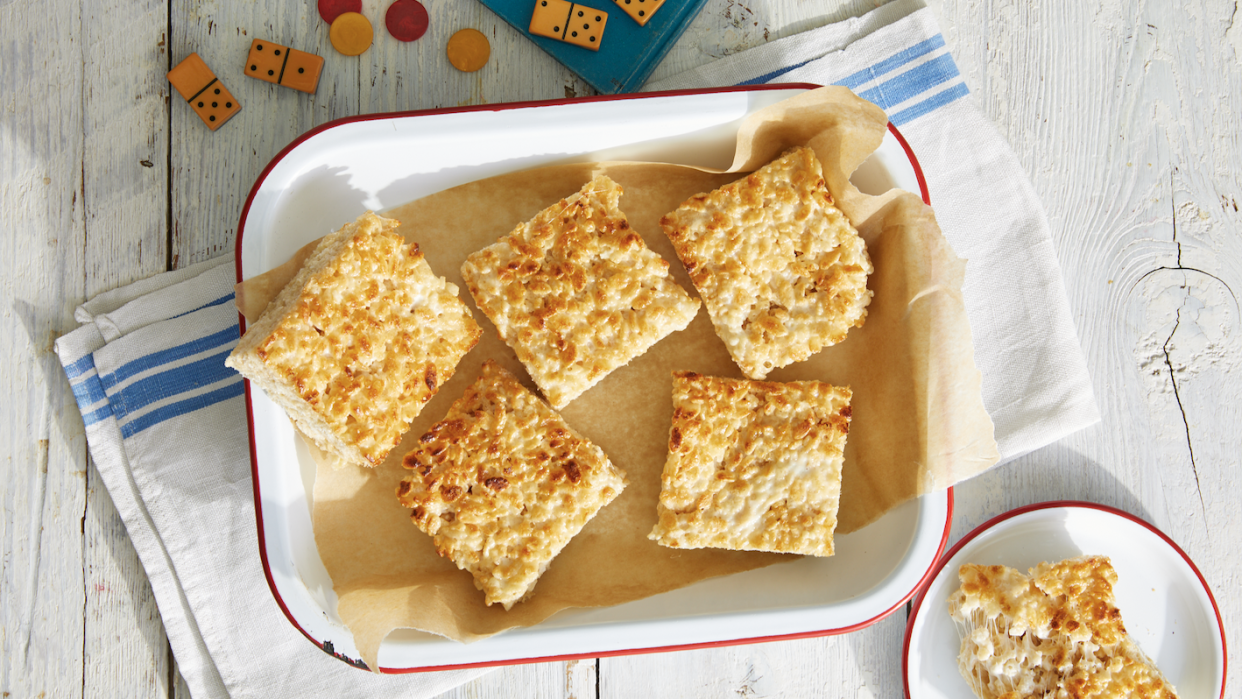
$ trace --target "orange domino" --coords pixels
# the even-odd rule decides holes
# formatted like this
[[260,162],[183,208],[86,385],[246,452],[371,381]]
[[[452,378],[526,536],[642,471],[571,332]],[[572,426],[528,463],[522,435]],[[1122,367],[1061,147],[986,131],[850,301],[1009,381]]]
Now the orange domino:
[[604,11],[562,0],[536,0],[528,31],[533,35],[544,36],[592,50],[598,51],[601,43],[608,15]]
[[308,93],[315,93],[324,62],[322,57],[293,49],[261,39],[254,39],[243,71],[247,76]]
[[664,4],[665,0],[614,0],[615,5],[616,4],[641,26],[644,26],[654,13]]
[[213,131],[217,129],[240,110],[240,105],[235,98],[224,86],[196,53],[192,53],[168,73],[167,78],[205,124]]

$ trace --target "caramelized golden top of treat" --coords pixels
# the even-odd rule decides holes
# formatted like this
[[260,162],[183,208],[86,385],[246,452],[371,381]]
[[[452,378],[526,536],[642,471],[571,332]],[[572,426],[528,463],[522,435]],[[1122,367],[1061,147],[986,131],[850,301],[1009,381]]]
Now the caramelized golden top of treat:
[[301,399],[347,444],[356,446],[369,464],[378,464],[399,441],[420,409],[452,375],[460,358],[477,343],[481,331],[451,284],[433,273],[416,245],[407,244],[395,231],[398,222],[368,214],[336,235],[346,235],[336,256],[308,279],[286,315],[255,350],[260,359],[293,388]]
[[840,491],[842,456],[851,415],[849,390],[814,381],[777,383],[709,377],[680,371],[674,375],[673,400],[674,411],[658,509],[659,521],[649,537],[666,546],[677,548],[717,548],[798,553],[821,556],[832,555]]
[[625,486],[624,476],[598,447],[573,431],[556,412],[520,384],[511,374],[489,360],[481,376],[452,407],[447,416],[421,437],[417,447],[403,458],[404,466],[414,472],[399,484],[398,497],[420,529],[433,537],[437,550],[461,568],[472,573],[488,604],[501,603],[508,609],[527,594],[553,558],[602,507],[619,495]]
[[863,241],[847,218],[834,204],[823,179],[821,165],[810,148],[796,148],[748,176],[709,193],[696,195],[660,221],[705,303],[716,330],[743,372],[752,379],[763,379],[772,369],[794,363],[843,340],[850,329],[863,324],[872,294],[867,288],[867,278],[873,269]]
[[613,370],[629,362],[665,336],[688,325],[700,305],[670,278],[666,261],[648,248],[617,206],[622,189],[608,177],[596,177],[575,194],[549,207],[496,243],[469,256],[461,272],[479,308],[493,321],[502,339],[512,347],[552,406],[562,408]]

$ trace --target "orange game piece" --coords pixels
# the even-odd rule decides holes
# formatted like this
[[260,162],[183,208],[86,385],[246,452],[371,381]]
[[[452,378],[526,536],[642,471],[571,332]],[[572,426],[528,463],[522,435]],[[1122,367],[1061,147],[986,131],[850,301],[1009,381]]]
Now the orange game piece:
[[190,105],[192,109],[213,132],[240,110],[240,105],[197,54],[192,52],[188,57],[172,69],[167,76],[173,86]]
[[294,49],[290,49],[284,72],[280,80],[280,85],[308,93],[314,93],[317,87],[324,62],[322,57]]
[[664,4],[665,0],[613,0],[620,7],[640,25],[644,26],[653,14]]
[[529,29],[532,35],[543,36],[584,47],[598,52],[608,15],[604,11],[562,0],[536,0]]
[[450,39],[445,50],[450,62],[455,68],[464,72],[475,72],[482,68],[487,62],[490,56],[490,45],[484,34],[472,28],[467,28],[456,32]]
[[585,6],[574,4],[570,16],[567,29],[562,41],[583,47],[594,51],[598,51],[608,16],[606,12]]
[[277,84],[309,93],[315,93],[324,61],[321,57],[260,39],[254,39],[244,69],[246,75],[271,83]]
[[339,52],[348,56],[360,55],[370,47],[373,37],[373,27],[367,18],[361,14],[352,12],[341,13],[332,23],[329,34],[332,45]]

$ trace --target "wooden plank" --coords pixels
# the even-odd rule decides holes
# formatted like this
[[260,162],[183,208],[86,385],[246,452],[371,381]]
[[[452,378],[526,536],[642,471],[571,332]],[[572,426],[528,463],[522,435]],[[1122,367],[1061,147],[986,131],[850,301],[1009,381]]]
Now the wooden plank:
[[0,351],[11,360],[0,367],[0,391],[9,398],[0,418],[0,606],[0,692],[14,696],[82,696],[83,587],[81,523],[85,507],[86,450],[82,423],[52,345],[57,335],[73,328],[72,309],[84,294],[82,171],[82,48],[78,33],[80,18],[78,4],[62,0],[45,5],[35,17],[23,7],[0,6],[0,27],[6,27],[0,72],[0,212],[9,234],[0,238],[0,289],[6,305],[0,317]]
[[516,688],[520,688],[520,695],[532,699],[593,699],[596,695],[596,674],[597,660],[587,660],[506,666],[497,669],[471,682],[438,696],[437,699],[506,699],[519,695]]
[[84,136],[84,181],[86,216],[87,298],[167,269],[168,101],[173,92],[165,77],[170,67],[166,44],[168,6],[161,0],[137,2],[88,3],[82,20],[84,61],[83,116],[81,126]]
[[[85,145],[82,171],[86,221],[86,297],[165,270],[168,262],[167,213],[169,86],[164,76],[168,69],[166,3],[154,0],[142,3],[92,3],[85,5],[82,21],[84,44],[83,132]],[[105,691],[113,696],[161,697],[168,696],[169,654],[166,636],[146,575],[92,460],[87,474],[86,513],[82,521],[86,596],[83,653],[83,684],[90,693]]]
[[735,696],[752,698],[831,696],[886,697],[902,696],[898,659],[905,621],[904,609],[873,626],[850,635],[746,645],[659,654],[629,656],[601,659],[599,699],[642,696],[654,698]]

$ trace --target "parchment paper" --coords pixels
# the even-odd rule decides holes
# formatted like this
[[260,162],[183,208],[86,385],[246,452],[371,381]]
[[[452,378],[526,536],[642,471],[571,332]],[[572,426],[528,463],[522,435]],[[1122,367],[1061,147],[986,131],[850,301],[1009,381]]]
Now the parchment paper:
[[[627,475],[630,485],[563,550],[537,584],[533,597],[510,610],[485,606],[469,575],[438,555],[396,500],[395,488],[405,474],[400,459],[478,375],[483,361],[493,357],[534,389],[523,368],[467,293],[459,269],[466,256],[508,234],[517,224],[571,193],[596,174],[607,174],[625,189],[619,205],[648,246],[666,258],[679,284],[696,292],[657,221],[687,198],[732,181],[801,143],[811,146],[823,162],[828,189],[865,238],[875,271],[868,284],[874,293],[865,326],[852,330],[845,342],[769,375],[771,381],[818,379],[853,388],[853,420],[845,454],[838,534],[856,531],[908,499],[947,487],[990,467],[998,458],[991,421],[983,407],[970,333],[960,293],[965,266],[944,240],[931,210],[915,195],[895,190],[877,198],[860,193],[848,177],[880,145],[887,124],[883,111],[841,87],[808,92],[757,112],[742,124],[734,164],[724,175],[677,165],[617,162],[552,166],[469,183],[387,211],[402,223],[401,233],[419,244],[433,270],[456,284],[485,333],[384,464],[374,469],[337,467],[320,457],[313,496],[313,520],[318,550],[339,598],[339,614],[351,630],[364,661],[373,669],[380,642],[393,628],[413,628],[468,642],[514,627],[532,625],[565,608],[616,605],[702,580],[797,558],[781,554],[664,548],[645,538],[656,522],[656,505],[671,419],[671,372],[678,369],[741,378],[703,308],[687,330],[673,334],[572,402],[562,413],[571,426],[598,444]],[[282,267],[239,285],[238,306],[252,320],[298,269],[313,243]]]

